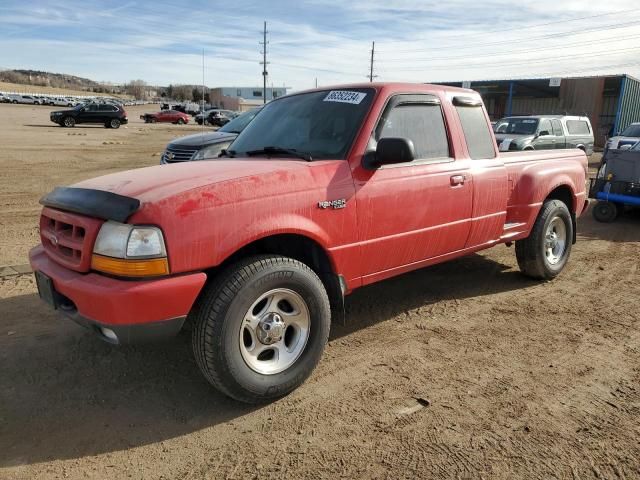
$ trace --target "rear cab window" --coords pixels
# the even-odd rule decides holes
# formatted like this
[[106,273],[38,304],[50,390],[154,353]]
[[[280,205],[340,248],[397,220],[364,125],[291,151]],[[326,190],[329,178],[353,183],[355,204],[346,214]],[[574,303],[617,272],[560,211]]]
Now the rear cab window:
[[452,99],[463,128],[464,135],[469,153],[471,159],[491,159],[496,157],[495,148],[495,142],[493,137],[480,100],[470,97],[457,96]]
[[569,134],[574,135],[590,135],[591,133],[588,122],[584,120],[567,120],[566,123],[567,129]]
[[416,158],[412,163],[421,160],[452,160],[450,151],[450,147],[444,117],[440,100],[436,96],[428,94],[413,94],[409,95],[397,95],[391,98],[374,132],[376,142],[383,138],[406,138],[413,142]]

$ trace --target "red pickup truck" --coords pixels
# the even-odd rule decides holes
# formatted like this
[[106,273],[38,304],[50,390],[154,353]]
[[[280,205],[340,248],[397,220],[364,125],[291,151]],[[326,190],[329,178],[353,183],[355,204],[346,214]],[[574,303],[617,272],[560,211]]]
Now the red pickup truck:
[[480,96],[473,91],[439,86],[407,84],[361,84],[305,91],[269,102],[219,159],[145,168],[84,181],[69,188],[58,188],[42,198],[41,243],[29,253],[41,297],[56,309],[97,333],[104,340],[117,344],[174,336],[186,323],[191,325],[195,358],[206,378],[221,391],[241,401],[258,402],[280,397],[300,385],[317,365],[328,337],[331,318],[343,316],[343,297],[361,286],[504,243],[514,242],[518,264],[526,276],[549,281],[563,270],[576,237],[576,220],[586,206],[585,177],[588,162],[582,150],[499,153]]

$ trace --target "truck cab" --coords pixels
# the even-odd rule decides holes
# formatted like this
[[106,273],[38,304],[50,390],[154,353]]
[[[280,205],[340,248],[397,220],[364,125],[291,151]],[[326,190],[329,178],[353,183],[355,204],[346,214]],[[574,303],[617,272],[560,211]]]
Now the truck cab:
[[333,320],[344,315],[344,297],[364,285],[501,244],[514,244],[519,267],[526,276],[547,281],[559,275],[569,258],[577,220],[586,205],[585,179],[587,164],[584,151],[577,149],[499,153],[481,97],[471,90],[429,85],[370,83],[309,90],[279,98],[266,105],[216,161],[164,165],[112,174],[54,190],[42,198],[41,243],[29,253],[42,299],[110,343],[119,344],[172,337],[187,323],[192,327],[194,356],[207,381],[233,398],[254,404],[283,396],[302,383],[318,364]]

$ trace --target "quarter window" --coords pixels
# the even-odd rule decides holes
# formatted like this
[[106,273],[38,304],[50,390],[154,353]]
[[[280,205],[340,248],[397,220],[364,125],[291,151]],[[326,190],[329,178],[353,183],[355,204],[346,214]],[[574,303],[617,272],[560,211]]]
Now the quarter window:
[[439,104],[417,103],[400,103],[389,110],[382,119],[377,131],[376,140],[383,138],[405,138],[412,141],[415,149],[416,159],[433,159],[450,157],[448,140],[441,107]]
[[478,159],[495,158],[495,143],[483,110],[481,106],[477,105],[469,106],[461,105],[456,107],[458,115],[462,124],[464,134],[471,159]]
[[566,124],[569,134],[576,135],[587,135],[591,134],[589,126],[587,122],[582,120],[567,120]]

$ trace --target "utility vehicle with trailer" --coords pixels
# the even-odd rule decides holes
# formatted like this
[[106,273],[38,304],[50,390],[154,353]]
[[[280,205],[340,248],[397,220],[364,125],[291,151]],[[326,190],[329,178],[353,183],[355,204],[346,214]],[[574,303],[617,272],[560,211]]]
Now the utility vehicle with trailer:
[[522,273],[542,281],[554,279],[566,266],[575,239],[576,221],[586,205],[586,154],[579,149],[499,153],[481,97],[474,91],[433,85],[370,83],[304,91],[268,102],[217,161],[157,166],[112,174],[54,190],[41,199],[40,244],[29,253],[42,300],[111,343],[119,344],[172,337],[189,322],[196,361],[208,381],[227,395],[245,402],[264,402],[290,393],[310,375],[323,353],[332,318],[342,318],[344,297],[360,287],[411,271],[512,241]]

